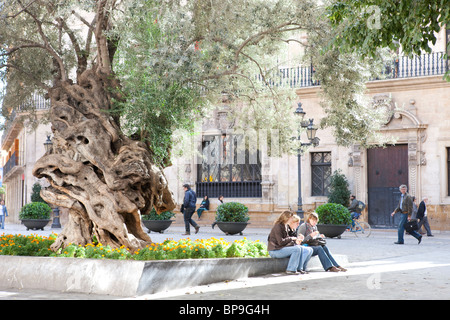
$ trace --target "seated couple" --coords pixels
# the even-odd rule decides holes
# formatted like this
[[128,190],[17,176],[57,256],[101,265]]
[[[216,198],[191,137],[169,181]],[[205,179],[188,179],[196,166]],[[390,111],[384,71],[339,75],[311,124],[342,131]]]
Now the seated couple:
[[[299,229],[300,218],[291,211],[284,211],[276,220],[268,238],[268,247],[269,255],[273,258],[285,258],[290,257],[286,271],[287,274],[302,274],[307,273],[306,268],[308,262],[312,256],[319,255],[319,258],[325,271],[336,272],[347,270],[338,265],[331,255],[326,246],[308,246],[302,245],[303,241],[307,240],[318,235],[316,224],[318,220],[317,215],[314,213],[308,216],[307,222],[303,224]],[[297,236],[297,228],[300,232]]]

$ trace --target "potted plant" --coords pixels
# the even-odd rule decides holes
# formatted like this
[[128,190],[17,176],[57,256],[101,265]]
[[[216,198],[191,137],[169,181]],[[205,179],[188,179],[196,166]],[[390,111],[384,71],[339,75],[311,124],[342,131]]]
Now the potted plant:
[[248,209],[245,205],[235,202],[229,202],[220,205],[217,209],[215,219],[215,224],[217,224],[220,230],[229,235],[237,234],[238,233],[242,235],[242,231],[247,227],[249,218]]
[[332,203],[326,203],[316,208],[316,213],[318,214],[319,220],[317,227],[320,233],[322,233],[327,237],[336,237],[340,238],[341,235],[345,230],[351,223],[351,217],[350,213],[347,208],[340,204]]
[[175,216],[175,213],[174,213],[170,211],[162,212],[161,214],[157,214],[155,209],[153,208],[150,213],[151,214],[146,215],[142,215],[142,221],[145,227],[150,231],[162,233],[168,228],[169,228],[173,221],[173,220],[170,219]]
[[50,220],[50,215],[52,210],[48,204],[41,202],[33,202],[23,206],[19,214],[19,218],[28,230],[32,229],[35,230],[39,229],[43,230]]

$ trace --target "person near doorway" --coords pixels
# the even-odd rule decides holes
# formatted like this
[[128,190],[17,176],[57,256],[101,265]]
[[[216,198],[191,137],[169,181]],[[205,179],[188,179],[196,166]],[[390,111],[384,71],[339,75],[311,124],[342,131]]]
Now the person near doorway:
[[354,228],[355,224],[354,220],[359,218],[363,209],[364,204],[360,201],[358,201],[354,195],[351,195],[350,198],[350,205],[348,208],[348,209],[351,214],[352,221],[352,225]]
[[[398,227],[398,241],[394,244],[404,244],[405,223],[406,223],[412,214],[413,210],[413,201],[411,196],[407,192],[407,186],[402,184],[399,188],[401,195],[398,206],[395,209],[391,214],[392,218],[396,213],[400,213],[401,215],[400,221]],[[419,244],[421,243],[422,237],[417,231],[413,230],[409,233],[417,239]]]
[[1,200],[0,205],[0,228],[3,229],[4,229],[5,223],[5,219],[8,215],[7,209],[4,200]]
[[433,237],[427,216],[427,210],[428,198],[423,196],[422,200],[419,205],[417,212],[417,219],[419,219],[419,223],[418,224],[419,230],[421,229],[422,225],[424,226],[426,231],[427,231],[427,236],[432,237]]
[[192,225],[195,229],[195,233],[197,234],[200,228],[192,219],[192,216],[195,211],[196,205],[196,199],[197,201],[196,193],[190,188],[189,184],[185,184],[184,183],[183,188],[185,192],[185,195],[182,207],[182,209],[185,225],[185,229],[186,233],[182,235],[190,235],[190,225]]

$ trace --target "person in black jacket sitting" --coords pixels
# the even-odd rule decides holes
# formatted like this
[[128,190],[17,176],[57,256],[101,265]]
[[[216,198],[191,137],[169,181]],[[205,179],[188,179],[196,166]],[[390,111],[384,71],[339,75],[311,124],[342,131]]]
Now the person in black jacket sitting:
[[427,232],[427,236],[432,237],[433,237],[428,220],[427,215],[427,210],[426,205],[428,202],[428,198],[424,197],[419,205],[417,212],[417,216],[415,217],[420,220],[418,224],[419,230],[423,224]]

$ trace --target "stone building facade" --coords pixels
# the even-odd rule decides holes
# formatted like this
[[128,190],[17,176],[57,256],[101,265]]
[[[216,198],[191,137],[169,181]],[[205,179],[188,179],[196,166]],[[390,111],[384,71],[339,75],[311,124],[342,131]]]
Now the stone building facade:
[[[339,168],[348,179],[352,193],[368,205],[363,217],[375,227],[392,228],[398,224],[398,217],[391,218],[390,214],[398,202],[399,196],[398,185],[407,184],[409,193],[417,198],[419,203],[424,196],[429,198],[428,213],[432,229],[450,230],[450,82],[443,81],[443,75],[448,68],[448,61],[442,58],[446,42],[444,30],[433,53],[411,58],[401,57],[394,62],[386,79],[367,82],[367,96],[373,99],[390,99],[392,114],[381,129],[382,133],[396,138],[396,143],[385,148],[373,148],[365,149],[356,144],[349,147],[338,146],[330,130],[318,130],[317,135],[320,139],[320,144],[307,150],[301,156],[301,172],[303,209],[307,212],[328,201],[326,192],[330,174]],[[272,158],[263,154],[258,164],[260,172],[257,181],[246,176],[245,181],[210,177],[198,173],[206,169],[193,158],[175,160],[173,166],[165,170],[178,203],[182,203],[184,193],[181,185],[188,183],[201,195],[210,192],[211,210],[202,216],[205,226],[214,220],[217,191],[211,186],[222,184],[238,190],[224,201],[236,201],[246,204],[249,208],[252,226],[270,227],[277,216],[286,209],[297,210],[298,194],[298,159],[295,155]],[[319,99],[320,86],[308,79],[311,70],[290,71],[292,88],[296,93],[308,118],[313,118],[316,124],[324,115]],[[208,122],[203,124],[201,136],[197,137],[204,151],[212,136],[226,136],[233,124],[226,121],[227,103],[223,102]],[[258,184],[260,193],[256,196],[247,187],[251,184]],[[182,224],[182,215],[177,215],[177,222]],[[220,149],[225,144],[219,141]]]
[[[31,202],[32,186],[39,180],[32,175],[32,170],[36,161],[45,153],[44,143],[51,132],[50,128],[50,124],[41,124],[34,131],[29,124],[29,113],[19,108],[11,114],[10,119],[6,124],[3,133],[1,141],[1,162],[3,169],[2,183],[5,190],[5,203],[7,207],[9,216],[6,221],[8,223],[20,223],[19,216],[19,212],[24,205]],[[36,117],[41,117],[43,113],[49,111],[50,103],[39,96],[33,97],[33,105]],[[45,186],[45,181],[40,182]]]

